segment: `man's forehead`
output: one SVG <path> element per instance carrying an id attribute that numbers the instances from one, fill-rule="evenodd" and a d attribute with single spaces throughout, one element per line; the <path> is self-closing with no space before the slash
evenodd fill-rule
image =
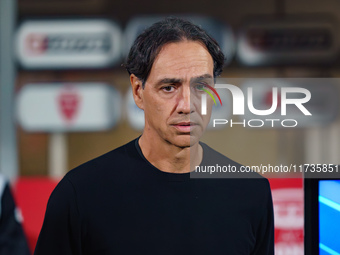
<path id="1" fill-rule="evenodd" d="M 213 74 L 213 66 L 214 68 L 213 60 L 209 52 L 201 43 L 193 41 L 182 41 L 180 42 L 166 44 L 158 54 L 152 66 L 150 74 L 155 82 L 157 79 L 157 81 L 165 79 L 177 79 L 189 81 L 192 79 L 203 78 L 211 78 Z"/>
<path id="2" fill-rule="evenodd" d="M 192 54 L 200 54 L 204 53 L 205 55 L 209 55 L 211 58 L 211 56 L 208 50 L 204 44 L 199 41 L 184 40 L 184 41 L 175 42 L 171 42 L 167 43 L 161 47 L 156 57 L 156 59 L 160 57 L 161 56 L 169 54 L 175 57 L 183 55 Z M 176 55 L 172 55 L 175 51 Z"/>
<path id="3" fill-rule="evenodd" d="M 181 68 L 189 68 L 196 65 L 201 65 L 205 62 L 212 61 L 212 57 L 206 47 L 199 42 L 193 41 L 182 41 L 178 42 L 169 43 L 163 46 L 158 53 L 154 60 L 154 64 L 160 63 L 169 67 L 174 68 L 178 67 Z"/>

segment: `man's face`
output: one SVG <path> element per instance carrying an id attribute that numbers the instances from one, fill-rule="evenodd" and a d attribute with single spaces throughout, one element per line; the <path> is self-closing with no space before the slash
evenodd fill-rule
<path id="1" fill-rule="evenodd" d="M 150 73 L 143 90 L 141 90 L 142 103 L 141 107 L 145 113 L 145 127 L 144 132 L 150 132 L 153 138 L 162 140 L 179 147 L 189 147 L 198 142 L 209 121 L 212 105 L 211 100 L 208 100 L 208 115 L 201 116 L 201 94 L 204 93 L 200 88 L 204 87 L 204 83 L 213 86 L 213 59 L 207 50 L 201 43 L 192 41 L 184 41 L 180 42 L 166 44 L 161 50 L 154 62 Z"/>

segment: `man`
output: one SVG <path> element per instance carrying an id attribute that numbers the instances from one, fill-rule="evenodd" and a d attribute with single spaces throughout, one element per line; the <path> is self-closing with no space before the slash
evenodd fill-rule
<path id="1" fill-rule="evenodd" d="M 224 57 L 217 43 L 200 28 L 185 20 L 174 18 L 169 18 L 156 23 L 139 36 L 132 47 L 125 66 L 129 73 L 135 102 L 145 113 L 145 127 L 142 135 L 129 143 L 102 156 L 86 163 L 69 172 L 58 185 L 50 197 L 44 222 L 35 251 L 36 255 L 49 254 L 75 255 L 86 254 L 187 254 L 256 254 L 260 255 L 273 254 L 273 215 L 270 188 L 267 180 L 263 178 L 248 179 L 190 179 L 190 171 L 194 171 L 194 166 L 213 163 L 215 159 L 221 164 L 230 164 L 239 165 L 199 141 L 209 121 L 209 115 L 201 115 L 199 100 L 203 87 L 213 84 L 214 77 L 218 76 L 222 70 Z M 207 110 L 211 111 L 211 101 Z"/>

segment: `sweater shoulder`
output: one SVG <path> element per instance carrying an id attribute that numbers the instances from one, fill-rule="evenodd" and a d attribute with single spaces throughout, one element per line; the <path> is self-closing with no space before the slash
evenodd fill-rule
<path id="1" fill-rule="evenodd" d="M 123 169 L 128 169 L 130 165 L 136 161 L 140 160 L 140 158 L 135 147 L 135 143 L 136 139 L 135 139 L 127 143 L 100 156 L 86 162 L 78 166 L 71 170 L 63 177 L 68 179 L 72 182 L 77 181 L 83 179 L 90 180 L 103 179 L 109 175 L 111 176 L 122 172 Z"/>

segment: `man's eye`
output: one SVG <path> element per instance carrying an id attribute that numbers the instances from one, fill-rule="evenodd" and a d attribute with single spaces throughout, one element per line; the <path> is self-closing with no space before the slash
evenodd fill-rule
<path id="1" fill-rule="evenodd" d="M 168 92 L 172 92 L 174 89 L 174 87 L 172 86 L 166 86 L 162 88 L 163 91 Z"/>
<path id="2" fill-rule="evenodd" d="M 206 88 L 205 84 L 199 84 L 195 87 L 199 90 L 203 90 L 202 89 Z"/>

